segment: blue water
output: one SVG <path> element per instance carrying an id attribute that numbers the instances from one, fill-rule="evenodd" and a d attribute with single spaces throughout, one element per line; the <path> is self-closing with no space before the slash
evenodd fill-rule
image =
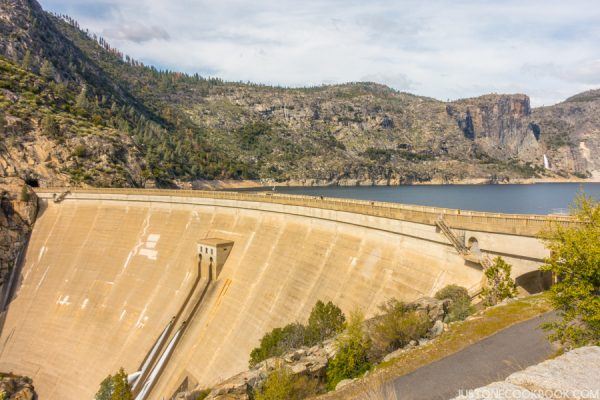
<path id="1" fill-rule="evenodd" d="M 600 183 L 539 183 L 541 184 L 513 185 L 434 185 L 379 187 L 372 186 L 356 187 L 277 187 L 275 193 L 283 193 L 382 201 L 481 211 L 509 213 L 544 214 L 566 212 L 577 194 L 582 192 L 598 200 L 600 199 Z"/>

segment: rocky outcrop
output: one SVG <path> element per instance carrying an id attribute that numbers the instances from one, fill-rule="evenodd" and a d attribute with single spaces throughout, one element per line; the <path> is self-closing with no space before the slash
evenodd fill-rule
<path id="1" fill-rule="evenodd" d="M 31 188 L 22 180 L 15 178 L 0 178 L 0 286 L 2 295 L 1 304 L 4 300 L 4 296 L 7 285 L 10 278 L 10 274 L 26 242 L 33 225 L 37 212 L 37 197 Z M 0 308 L 6 305 L 0 304 Z"/>
<path id="2" fill-rule="evenodd" d="M 536 130 L 530 122 L 531 110 L 529 97 L 525 95 L 488 95 L 472 99 L 462 100 L 450 104 L 446 107 L 448 115 L 456 119 L 458 125 L 466 138 L 473 141 L 479 149 L 495 158 L 506 160 L 515 157 L 524 161 L 539 162 L 542 156 L 541 149 L 535 134 Z"/>
<path id="3" fill-rule="evenodd" d="M 0 374 L 0 399 L 13 400 L 33 400 L 38 399 L 31 379 L 27 377 L 22 377 L 9 374 L 7 375 Z"/>
<path id="4" fill-rule="evenodd" d="M 288 368 L 291 373 L 295 375 L 304 375 L 313 378 L 321 379 L 324 378 L 327 366 L 329 360 L 335 356 L 336 350 L 334 340 L 329 340 L 309 348 L 300 348 L 287 353 L 279 357 L 270 358 L 259 363 L 251 369 L 243 372 L 228 379 L 213 388 L 206 399 L 235 399 L 244 400 L 248 399 L 253 390 L 261 386 L 268 376 L 274 369 L 282 367 Z"/>
<path id="5" fill-rule="evenodd" d="M 334 338 L 311 347 L 303 347 L 289 352 L 279 357 L 272 357 L 257 364 L 252 368 L 227 379 L 213 387 L 206 399 L 225 400 L 249 400 L 254 390 L 262 386 L 270 373 L 277 368 L 285 367 L 294 375 L 324 380 L 328 362 L 336 355 L 337 351 Z M 448 308 L 451 304 L 451 300 L 440 300 L 428 297 L 423 297 L 412 303 L 416 310 L 427 314 L 432 322 L 432 326 L 427 337 L 418 342 L 413 340 L 405 348 L 413 348 L 426 342 L 440 335 L 444 329 L 443 319 L 448 312 Z M 177 399 L 192 399 L 195 394 L 199 393 L 201 389 L 197 388 L 192 391 L 177 394 Z M 395 358 L 407 349 L 400 349 L 386 356 L 385 361 Z M 366 321 L 364 327 L 367 332 L 379 317 L 375 317 Z M 341 388 L 352 380 L 346 380 L 337 385 Z"/>
<path id="6" fill-rule="evenodd" d="M 600 346 L 589 346 L 576 349 L 558 357 L 527 368 L 522 371 L 514 373 L 501 382 L 496 382 L 484 387 L 478 388 L 452 400 L 475 400 L 494 399 L 501 400 L 518 399 L 563 400 L 596 399 L 600 393 L 600 379 L 598 379 L 598 366 L 600 362 Z"/>

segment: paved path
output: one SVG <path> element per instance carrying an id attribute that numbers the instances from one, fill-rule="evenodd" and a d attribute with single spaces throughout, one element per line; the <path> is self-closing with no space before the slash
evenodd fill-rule
<path id="1" fill-rule="evenodd" d="M 503 380 L 510 374 L 542 361 L 552 354 L 553 350 L 546 338 L 546 334 L 539 328 L 540 324 L 556 318 L 554 313 L 550 312 L 505 329 L 452 355 L 393 380 L 394 389 L 399 400 L 417 400 L 448 399 L 457 396 L 460 389 L 473 389 L 499 380 Z"/>

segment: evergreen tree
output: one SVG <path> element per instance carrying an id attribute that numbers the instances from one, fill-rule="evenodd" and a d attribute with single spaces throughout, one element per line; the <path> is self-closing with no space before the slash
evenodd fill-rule
<path id="1" fill-rule="evenodd" d="M 516 285 L 511 277 L 511 265 L 507 263 L 500 257 L 496 257 L 493 262 L 493 265 L 486 269 L 484 273 L 486 278 L 486 286 L 482 291 L 481 295 L 485 306 L 493 306 L 506 299 L 515 297 L 517 293 Z"/>
<path id="2" fill-rule="evenodd" d="M 111 396 L 113 391 L 113 378 L 110 374 L 101 382 L 100 387 L 98 391 L 95 396 L 95 400 L 111 400 Z"/>
<path id="3" fill-rule="evenodd" d="M 127 375 L 122 367 L 117 374 L 112 378 L 113 382 L 113 391 L 110 400 L 132 400 L 133 398 L 131 391 L 131 388 L 127 380 Z"/>
<path id="4" fill-rule="evenodd" d="M 53 65 L 48 60 L 44 60 L 40 68 L 40 74 L 44 77 L 48 79 L 53 79 L 55 74 L 55 71 Z"/>
<path id="5" fill-rule="evenodd" d="M 76 105 L 77 111 L 81 114 L 87 114 L 89 111 L 89 103 L 87 95 L 87 86 L 84 85 L 76 99 Z"/>
<path id="6" fill-rule="evenodd" d="M 23 58 L 21 65 L 23 69 L 29 70 L 31 67 L 32 62 L 31 53 L 29 50 L 27 50 Z"/>

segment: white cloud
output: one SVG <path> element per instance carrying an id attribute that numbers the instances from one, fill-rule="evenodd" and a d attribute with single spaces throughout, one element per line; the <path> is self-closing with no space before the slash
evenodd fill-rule
<path id="1" fill-rule="evenodd" d="M 294 86 L 364 80 L 374 80 L 399 89 L 442 99 L 474 96 L 489 92 L 518 92 L 530 94 L 534 105 L 549 104 L 600 84 L 600 4 L 594 0 L 532 0 L 525 2 L 518 0 L 495 1 L 489 0 L 402 0 L 378 0 L 366 2 L 355 0 L 265 0 L 259 1 L 223 0 L 219 1 L 201 0 L 42 0 L 43 6 L 54 11 L 65 12 L 79 20 L 82 26 L 106 37 L 109 42 L 133 57 L 164 68 L 215 75 L 226 79 Z"/>

